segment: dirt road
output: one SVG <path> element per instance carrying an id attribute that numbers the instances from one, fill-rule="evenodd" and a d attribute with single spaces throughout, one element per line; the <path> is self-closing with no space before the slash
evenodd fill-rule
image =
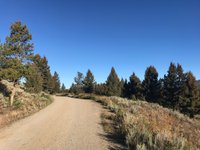
<path id="1" fill-rule="evenodd" d="M 0 129 L 0 150 L 101 150 L 108 149 L 108 143 L 105 139 L 103 130 L 101 124 L 101 120 L 100 115 L 102 109 L 100 105 L 94 102 L 89 100 L 85 100 L 75 99 L 63 97 L 55 97 L 55 101 L 51 105 L 35 114 L 31 116 L 16 122 L 9 126 L 4 128 Z"/>

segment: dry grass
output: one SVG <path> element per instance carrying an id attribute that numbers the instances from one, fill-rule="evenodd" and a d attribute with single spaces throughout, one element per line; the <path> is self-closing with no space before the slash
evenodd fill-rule
<path id="1" fill-rule="evenodd" d="M 15 121 L 30 115 L 40 110 L 50 104 L 53 100 L 53 98 L 49 95 L 45 93 L 35 94 L 31 94 L 26 92 L 22 89 L 19 87 L 18 86 L 16 93 L 14 102 L 12 107 L 10 107 L 9 102 L 9 97 L 0 93 L 0 128 L 13 122 L 14 121 Z"/>
<path id="2" fill-rule="evenodd" d="M 118 126 L 118 130 L 124 138 L 125 141 L 129 149 L 147 150 L 169 150 L 167 149 L 174 150 L 193 150 L 200 149 L 200 121 L 196 119 L 192 119 L 180 113 L 163 107 L 156 104 L 149 103 L 142 101 L 132 101 L 116 97 L 110 97 L 90 95 L 86 95 L 82 94 L 83 95 L 78 95 L 82 98 L 84 97 L 86 98 L 93 99 L 99 102 L 105 106 L 109 109 L 116 115 L 114 120 Z"/>

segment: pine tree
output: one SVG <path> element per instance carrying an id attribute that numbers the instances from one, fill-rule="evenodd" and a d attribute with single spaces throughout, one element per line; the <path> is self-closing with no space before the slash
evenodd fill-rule
<path id="1" fill-rule="evenodd" d="M 183 70 L 182 66 L 179 64 L 177 66 L 177 74 L 176 85 L 177 89 L 175 97 L 177 104 L 175 104 L 175 108 L 176 110 L 180 110 L 181 104 L 182 103 L 184 103 L 181 101 L 184 101 L 186 88 L 186 82 L 187 78 L 186 80 L 186 75 Z"/>
<path id="2" fill-rule="evenodd" d="M 95 94 L 100 95 L 107 95 L 107 87 L 105 83 L 101 84 L 96 84 L 95 87 Z"/>
<path id="3" fill-rule="evenodd" d="M 61 88 L 61 92 L 64 93 L 66 92 L 66 88 L 64 84 L 62 84 Z"/>
<path id="4" fill-rule="evenodd" d="M 79 72 L 77 72 L 77 75 L 74 79 L 75 84 L 72 84 L 71 89 L 72 92 L 73 90 L 73 93 L 78 94 L 83 92 L 83 82 L 84 78 L 83 73 Z"/>
<path id="5" fill-rule="evenodd" d="M 135 99 L 141 99 L 143 97 L 142 94 L 142 85 L 140 80 L 135 74 L 134 72 L 130 77 L 129 79 L 131 80 L 128 82 L 128 94 L 127 92 L 128 98 Z"/>
<path id="6" fill-rule="evenodd" d="M 77 75 L 74 79 L 75 83 L 80 86 L 83 86 L 83 82 L 84 78 L 83 73 L 79 72 L 77 72 Z"/>
<path id="7" fill-rule="evenodd" d="M 16 90 L 15 86 L 19 81 L 21 77 L 25 76 L 26 72 L 27 74 L 27 69 L 26 65 L 31 59 L 33 55 L 33 45 L 30 41 L 32 40 L 32 37 L 26 25 L 24 25 L 19 21 L 14 23 L 13 23 L 10 28 L 10 36 L 8 36 L 7 35 L 5 44 L 3 46 L 3 51 L 1 51 L 1 57 L 0 78 L 8 80 L 12 82 L 14 87 L 12 91 L 11 90 L 10 101 L 11 106 L 12 106 Z"/>
<path id="8" fill-rule="evenodd" d="M 111 70 L 111 71 L 108 77 L 106 82 L 107 88 L 107 95 L 110 96 L 120 96 L 121 94 L 121 84 L 119 79 L 113 66 Z"/>
<path id="9" fill-rule="evenodd" d="M 164 105 L 166 105 L 168 107 L 174 108 L 177 102 L 174 100 L 176 100 L 175 98 L 177 89 L 176 86 L 176 79 L 177 75 L 176 68 L 175 64 L 171 63 L 168 71 L 168 74 L 164 76 L 163 83 L 164 84 L 163 89 L 163 93 L 165 101 L 164 100 Z"/>
<path id="10" fill-rule="evenodd" d="M 76 91 L 76 87 L 74 83 L 72 83 L 71 88 L 70 86 L 69 92 L 74 94 L 78 94 L 77 89 Z"/>
<path id="11" fill-rule="evenodd" d="M 127 97 L 128 99 L 129 95 L 129 88 L 127 79 L 125 79 L 124 84 L 123 90 L 122 93 L 123 97 Z"/>
<path id="12" fill-rule="evenodd" d="M 50 67 L 49 67 L 47 58 L 45 57 L 42 58 L 39 54 L 38 54 L 34 56 L 33 61 L 35 65 L 36 63 L 37 68 L 38 66 L 39 71 L 41 74 L 43 81 L 43 86 L 42 84 L 43 90 L 43 91 L 51 93 L 53 92 L 53 85 L 52 76 L 50 72 Z"/>
<path id="13" fill-rule="evenodd" d="M 29 73 L 25 76 L 26 80 L 25 85 L 27 91 L 30 92 L 34 93 L 38 93 L 42 91 L 42 87 L 43 81 L 41 74 L 39 71 L 38 67 L 34 64 L 30 64 L 29 67 Z"/>
<path id="14" fill-rule="evenodd" d="M 124 86 L 125 82 L 123 78 L 122 78 L 120 82 L 121 88 L 121 95 L 119 96 L 124 97 L 124 89 L 125 91 Z"/>
<path id="15" fill-rule="evenodd" d="M 94 77 L 91 71 L 89 70 L 88 69 L 86 76 L 83 81 L 84 87 L 83 87 L 85 92 L 88 93 L 93 93 L 94 91 L 95 82 Z"/>
<path id="16" fill-rule="evenodd" d="M 172 108 L 175 110 L 179 110 L 179 105 L 184 97 L 185 79 L 185 75 L 181 66 L 181 65 L 178 64 L 177 68 L 176 65 L 172 63 L 171 62 L 168 72 L 168 74 L 164 76 L 163 83 L 163 95 L 165 100 L 164 103 L 165 106 Z"/>
<path id="17" fill-rule="evenodd" d="M 55 71 L 53 77 L 52 78 L 52 82 L 53 86 L 52 89 L 53 87 L 52 93 L 59 93 L 60 91 L 60 81 L 58 73 Z"/>
<path id="18" fill-rule="evenodd" d="M 199 90 L 198 82 L 197 81 L 193 74 L 190 72 L 189 71 L 186 75 L 186 87 L 184 101 L 181 101 L 184 103 L 181 103 L 181 112 L 185 113 L 186 114 L 190 115 L 190 117 L 193 117 L 199 110 L 198 104 L 200 103 Z"/>
<path id="19" fill-rule="evenodd" d="M 158 73 L 155 67 L 153 66 L 151 66 L 147 68 L 145 74 L 144 80 L 142 84 L 143 88 L 143 93 L 145 97 L 145 99 L 149 102 L 155 102 L 160 103 L 159 100 L 161 96 L 161 84 L 158 79 Z"/>

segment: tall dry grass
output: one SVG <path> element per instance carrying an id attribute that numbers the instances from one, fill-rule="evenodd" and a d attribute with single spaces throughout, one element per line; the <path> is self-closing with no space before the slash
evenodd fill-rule
<path id="1" fill-rule="evenodd" d="M 157 104 L 150 103 L 143 101 L 130 101 L 130 100 L 117 97 L 110 97 L 90 95 L 80 94 L 82 95 L 76 96 L 81 98 L 92 99 L 99 102 L 105 106 L 115 114 L 115 118 L 113 120 L 118 126 L 118 131 L 124 139 L 129 149 L 146 150 L 195 150 L 200 149 L 200 121 L 196 119 L 192 119 L 176 111 L 170 109 L 164 108 Z"/>

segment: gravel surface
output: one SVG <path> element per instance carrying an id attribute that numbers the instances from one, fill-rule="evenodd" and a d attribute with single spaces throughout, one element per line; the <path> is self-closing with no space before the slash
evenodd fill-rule
<path id="1" fill-rule="evenodd" d="M 101 105 L 90 100 L 86 100 L 76 99 L 65 97 L 56 97 L 53 103 L 44 109 L 35 114 L 31 116 L 16 122 L 9 126 L 4 128 L 0 129 L 0 150 L 102 150 L 107 149 L 110 147 L 104 136 L 105 134 L 101 125 L 101 120 L 100 116 L 102 109 Z"/>

